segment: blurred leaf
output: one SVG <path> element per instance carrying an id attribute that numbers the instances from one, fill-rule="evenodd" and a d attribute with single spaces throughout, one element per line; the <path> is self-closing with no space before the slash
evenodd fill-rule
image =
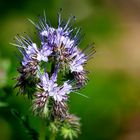
<path id="1" fill-rule="evenodd" d="M 15 118 L 19 120 L 22 125 L 23 125 L 26 130 L 26 133 L 31 136 L 32 140 L 38 140 L 39 133 L 38 135 L 38 133 L 35 129 L 31 128 L 30 123 L 29 125 L 29 120 L 28 116 L 21 116 L 21 115 L 17 110 L 13 109 L 12 108 L 11 112 L 15 117 Z"/>
<path id="2" fill-rule="evenodd" d="M 0 101 L 0 107 L 7 107 L 9 105 L 7 103 L 3 102 Z"/>
<path id="3" fill-rule="evenodd" d="M 11 64 L 10 60 L 6 59 L 0 59 L 0 79 L 1 83 L 0 81 L 0 87 L 1 87 L 5 86 L 7 81 L 8 75 L 7 74 Z"/>

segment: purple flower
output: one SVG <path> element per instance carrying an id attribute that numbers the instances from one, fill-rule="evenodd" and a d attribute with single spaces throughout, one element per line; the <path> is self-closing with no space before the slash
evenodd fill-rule
<path id="1" fill-rule="evenodd" d="M 42 88 L 45 92 L 47 96 L 48 94 L 48 96 L 53 98 L 54 100 L 59 102 L 63 100 L 67 100 L 67 95 L 72 91 L 72 87 L 69 83 L 68 85 L 68 81 L 64 82 L 65 83 L 61 86 L 57 86 L 59 85 L 55 82 L 57 82 L 57 77 L 56 73 L 53 74 L 51 78 L 50 79 L 47 73 L 42 74 L 44 75 L 40 75 L 40 79 L 39 88 Z"/>
<path id="2" fill-rule="evenodd" d="M 58 58 L 59 59 L 63 58 L 66 59 L 66 55 L 65 57 L 64 54 L 70 55 L 71 51 L 75 48 L 77 48 L 78 40 L 80 29 L 72 28 L 71 24 L 69 27 L 70 21 L 74 18 L 70 17 L 66 24 L 63 24 L 63 21 L 61 20 L 61 16 L 59 13 L 58 22 L 58 27 L 56 28 L 50 27 L 47 23 L 45 18 L 43 19 L 44 18 L 39 19 L 39 24 L 35 24 L 36 28 L 37 27 L 41 40 L 42 44 L 46 44 L 47 48 L 52 48 L 48 50 L 53 50 L 53 52 Z M 71 35 L 75 33 L 75 35 Z"/>
<path id="3" fill-rule="evenodd" d="M 56 92 L 57 83 L 56 82 L 56 78 L 55 80 L 52 76 L 50 79 L 47 73 L 44 73 L 44 74 L 40 76 L 40 80 L 41 82 L 39 84 L 46 93 L 47 94 L 50 96 L 51 94 Z"/>
<path id="4" fill-rule="evenodd" d="M 32 107 L 34 115 L 39 115 L 40 117 L 44 117 L 52 123 L 54 121 L 60 121 L 58 128 L 61 128 L 61 131 L 65 132 L 65 130 L 71 129 L 75 131 L 75 134 L 79 132 L 80 127 L 79 120 L 76 116 L 70 115 L 67 103 L 69 95 L 72 92 L 78 93 L 77 90 L 84 86 L 87 82 L 87 72 L 84 67 L 89 58 L 95 53 L 93 46 L 91 45 L 83 50 L 78 49 L 81 37 L 81 32 L 80 28 L 73 27 L 73 22 L 75 18 L 71 17 L 65 23 L 62 18 L 59 12 L 58 21 L 58 27 L 53 27 L 47 23 L 46 17 L 42 18 L 39 18 L 39 23 L 36 24 L 30 20 L 36 27 L 39 35 L 39 39 L 40 43 L 38 44 L 34 42 L 27 36 L 27 38 L 18 35 L 16 38 L 17 44 L 12 44 L 17 46 L 23 57 L 21 61 L 21 66 L 17 71 L 21 74 L 17 79 L 16 87 L 19 87 L 19 92 L 23 94 L 28 94 L 28 97 L 33 97 L 33 103 Z M 68 133 L 63 137 L 68 138 L 72 138 L 73 131 L 66 131 L 70 133 Z"/>
<path id="5" fill-rule="evenodd" d="M 39 52 L 40 60 L 41 62 L 41 60 L 47 62 L 48 62 L 48 58 L 52 53 L 53 52 L 51 47 L 48 46 L 47 43 L 42 42 L 42 47 Z"/>
<path id="6" fill-rule="evenodd" d="M 81 79 L 78 80 L 77 77 L 82 77 L 82 81 L 84 84 L 84 80 L 83 80 L 84 78 L 86 83 L 86 73 L 84 69 L 84 65 L 95 51 L 92 45 L 86 49 L 84 49 L 89 51 L 81 51 L 78 47 L 79 42 L 80 38 L 80 32 L 81 32 L 80 28 L 75 28 L 70 25 L 71 22 L 73 18 L 71 16 L 65 24 L 61 18 L 61 14 L 59 14 L 58 19 L 58 24 L 57 28 L 54 28 L 48 25 L 45 18 L 43 19 L 42 17 L 39 21 L 39 24 L 36 24 L 36 26 L 40 35 L 42 44 L 43 43 L 46 44 L 47 48 L 48 49 L 52 51 L 54 58 L 55 56 L 56 61 L 60 62 L 61 68 L 61 69 L 66 70 L 64 69 L 69 69 L 72 74 L 73 72 L 75 76 L 76 73 L 75 79 L 77 80 L 80 81 Z"/>
<path id="7" fill-rule="evenodd" d="M 46 42 L 48 42 L 46 43 L 54 48 L 58 48 L 61 47 L 62 43 L 63 44 L 65 48 L 71 48 L 74 44 L 74 40 L 71 40 L 69 36 L 66 34 L 65 33 L 63 30 L 63 28 L 60 28 L 60 27 L 56 29 L 51 27 L 48 28 L 48 29 L 41 32 L 40 31 L 40 36 L 41 34 L 42 38 L 46 37 L 47 39 L 46 41 L 44 40 L 42 41 Z"/>
<path id="8" fill-rule="evenodd" d="M 72 91 L 72 87 L 69 83 L 68 85 L 68 80 L 67 82 L 63 82 L 65 83 L 60 87 L 57 87 L 57 92 L 54 92 L 52 95 L 54 99 L 54 100 L 59 102 L 63 100 L 66 101 L 68 97 L 66 96 Z"/>
<path id="9" fill-rule="evenodd" d="M 40 43 L 33 42 L 26 34 L 26 38 L 22 36 L 17 35 L 15 39 L 17 44 L 12 44 L 17 46 L 22 55 L 21 64 L 20 68 L 17 69 L 20 75 L 17 78 L 17 82 L 15 87 L 19 87 L 19 93 L 26 94 L 31 98 L 33 103 L 32 108 L 34 115 L 37 115 L 46 119 L 50 129 L 56 130 L 60 132 L 60 134 L 64 136 L 64 138 L 68 138 L 72 139 L 77 136 L 80 132 L 80 127 L 79 118 L 74 115 L 70 114 L 67 102 L 70 93 L 73 92 L 80 94 L 77 90 L 84 86 L 88 82 L 87 76 L 87 72 L 84 67 L 86 63 L 91 57 L 95 52 L 92 44 L 83 50 L 80 50 L 79 47 L 81 36 L 81 29 L 73 26 L 73 22 L 76 18 L 70 17 L 67 22 L 63 21 L 59 12 L 58 21 L 58 27 L 53 27 L 47 23 L 46 17 L 42 18 L 39 18 L 39 22 L 36 24 L 30 20 L 36 27 L 38 32 L 39 38 Z"/>
<path id="10" fill-rule="evenodd" d="M 50 56 L 52 52 L 52 48 L 51 47 L 46 44 L 48 43 L 42 42 L 41 43 L 41 47 L 39 48 L 36 43 L 33 42 L 28 36 L 27 40 L 25 37 L 21 36 L 18 35 L 15 39 L 16 39 L 17 43 L 18 44 L 12 44 L 16 46 L 17 46 L 19 50 L 22 54 L 23 56 L 22 65 L 25 66 L 29 64 L 30 62 L 34 61 L 38 62 L 43 61 L 47 62 L 48 61 L 48 57 Z"/>
<path id="11" fill-rule="evenodd" d="M 31 61 L 33 60 L 38 61 L 40 60 L 40 56 L 38 52 L 39 52 L 37 48 L 37 45 L 34 43 L 32 43 L 32 44 L 24 48 L 24 51 L 22 51 L 23 57 L 22 65 L 25 66 Z"/>
<path id="12" fill-rule="evenodd" d="M 71 72 L 80 72 L 84 70 L 83 66 L 86 61 L 87 61 L 86 56 L 86 55 L 81 52 L 79 51 L 81 50 L 76 49 L 69 57 L 70 62 L 69 63 Z"/>

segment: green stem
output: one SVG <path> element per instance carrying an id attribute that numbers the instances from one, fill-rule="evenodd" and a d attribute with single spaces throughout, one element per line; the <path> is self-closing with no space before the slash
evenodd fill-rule
<path id="1" fill-rule="evenodd" d="M 53 132 L 52 133 L 49 140 L 55 140 L 56 136 L 57 133 Z"/>
<path id="2" fill-rule="evenodd" d="M 39 136 L 39 140 L 45 140 L 46 134 L 46 124 L 44 120 L 42 120 L 41 123 L 40 133 Z"/>

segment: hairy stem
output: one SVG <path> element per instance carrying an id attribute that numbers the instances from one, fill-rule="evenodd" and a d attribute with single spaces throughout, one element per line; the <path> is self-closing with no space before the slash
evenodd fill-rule
<path id="1" fill-rule="evenodd" d="M 39 136 L 39 140 L 45 140 L 46 134 L 46 124 L 44 120 L 42 120 L 41 123 L 40 132 Z"/>
<path id="2" fill-rule="evenodd" d="M 50 136 L 50 139 L 48 140 L 55 140 L 57 132 L 56 134 L 56 132 L 52 132 Z"/>

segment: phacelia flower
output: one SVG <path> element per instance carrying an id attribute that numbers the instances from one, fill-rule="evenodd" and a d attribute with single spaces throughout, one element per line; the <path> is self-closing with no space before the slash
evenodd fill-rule
<path id="1" fill-rule="evenodd" d="M 35 84 L 35 77 L 37 73 L 38 67 L 39 67 L 38 64 L 40 58 L 37 47 L 36 43 L 33 43 L 31 39 L 27 39 L 23 37 L 18 35 L 16 38 L 17 44 L 15 44 L 18 48 L 20 52 L 21 52 L 23 56 L 23 60 L 20 62 L 21 64 L 20 68 L 17 69 L 20 74 L 21 75 L 17 78 L 17 82 L 15 86 L 15 87 L 19 87 L 19 93 L 25 94 L 26 91 L 28 95 L 28 97 L 29 97 L 33 96 L 31 94 L 30 96 L 29 89 L 28 87 L 36 85 Z"/>
<path id="2" fill-rule="evenodd" d="M 74 75 L 76 82 L 77 80 L 77 85 L 79 85 L 79 87 L 83 87 L 86 84 L 87 80 L 87 75 L 86 77 L 87 72 L 84 69 L 84 65 L 90 57 L 92 53 L 92 56 L 95 52 L 95 51 L 92 45 L 88 46 L 88 48 L 83 51 L 81 51 L 78 47 L 78 45 L 80 41 L 80 28 L 73 28 L 71 24 L 70 26 L 70 22 L 73 18 L 74 17 L 70 17 L 68 21 L 64 24 L 64 22 L 61 18 L 61 16 L 59 13 L 58 20 L 58 24 L 57 28 L 51 27 L 47 24 L 46 18 L 40 19 L 38 24 L 35 24 L 36 27 L 38 31 L 42 44 L 46 43 L 47 48 L 51 49 L 54 52 L 52 53 L 55 58 L 56 61 L 60 62 L 61 69 L 64 71 L 66 70 L 67 71 L 69 70 Z"/>
<path id="3" fill-rule="evenodd" d="M 85 69 L 85 64 L 91 57 L 95 52 L 92 44 L 83 50 L 79 49 L 79 47 L 81 36 L 81 29 L 74 27 L 72 23 L 75 19 L 75 17 L 70 17 L 67 22 L 64 22 L 61 17 L 61 15 L 59 12 L 58 19 L 58 27 L 53 27 L 47 22 L 46 17 L 42 18 L 39 18 L 39 22 L 35 23 L 30 20 L 35 26 L 37 30 L 38 34 L 38 40 L 40 43 L 33 42 L 26 34 L 26 37 L 17 35 L 15 39 L 16 39 L 16 44 L 12 44 L 17 46 L 22 55 L 21 61 L 20 62 L 21 66 L 17 69 L 20 75 L 18 76 L 16 86 L 14 86 L 19 88 L 19 92 L 32 98 L 33 103 L 32 108 L 34 114 L 45 118 L 49 120 L 51 124 L 56 125 L 52 122 L 60 122 L 55 126 L 56 130 L 60 130 L 62 135 L 66 138 L 72 139 L 73 136 L 77 137 L 77 135 L 80 131 L 79 118 L 75 116 L 70 114 L 69 111 L 67 102 L 71 93 L 73 93 L 80 88 L 84 87 L 88 81 L 87 74 L 88 73 Z M 66 131 L 68 132 L 66 135 Z"/>
<path id="4" fill-rule="evenodd" d="M 45 91 L 48 96 L 53 98 L 54 100 L 59 102 L 63 100 L 67 100 L 67 95 L 72 91 L 72 87 L 69 83 L 69 81 L 66 81 L 62 84 L 64 85 L 58 86 L 57 81 L 57 74 L 58 70 L 55 70 L 55 71 L 52 75 L 50 79 L 49 76 L 46 72 L 42 75 L 40 75 L 40 83 L 38 85 L 39 88 Z"/>
<path id="5" fill-rule="evenodd" d="M 65 81 L 63 85 L 59 86 L 57 83 L 57 70 L 55 70 L 55 71 L 52 75 L 50 79 L 49 76 L 46 72 L 42 75 L 40 75 L 40 81 L 37 86 L 39 88 L 40 92 L 37 92 L 35 96 L 37 97 L 35 98 L 33 108 L 34 112 L 37 112 L 37 110 L 41 110 L 40 111 L 39 113 L 43 111 L 46 106 L 46 103 L 47 105 L 49 99 L 53 100 L 54 104 L 54 108 L 58 107 L 59 109 L 58 104 L 62 106 L 65 106 L 61 103 L 67 101 L 68 97 L 68 94 L 72 91 L 72 87 L 69 83 L 69 81 Z M 57 110 L 59 110 L 58 108 Z"/>

